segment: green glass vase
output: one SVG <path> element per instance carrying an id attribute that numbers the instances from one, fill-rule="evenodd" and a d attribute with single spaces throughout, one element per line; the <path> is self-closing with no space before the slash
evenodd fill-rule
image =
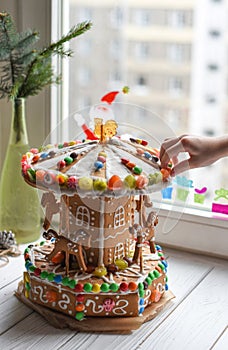
<path id="1" fill-rule="evenodd" d="M 9 142 L 4 163 L 2 170 L 0 185 L 0 230 L 12 230 L 16 236 L 17 243 L 28 243 L 37 240 L 40 236 L 40 202 L 37 190 L 26 184 L 23 178 L 21 170 L 21 161 L 22 155 L 26 153 L 29 149 L 25 113 L 25 100 L 22 98 L 12 100 L 12 118 Z"/>

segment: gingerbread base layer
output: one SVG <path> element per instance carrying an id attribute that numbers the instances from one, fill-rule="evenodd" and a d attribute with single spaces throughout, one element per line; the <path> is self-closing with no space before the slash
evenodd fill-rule
<path id="1" fill-rule="evenodd" d="M 78 321 L 66 315 L 65 315 L 31 302 L 29 299 L 24 296 L 23 291 L 23 282 L 20 282 L 17 291 L 15 292 L 15 296 L 26 305 L 32 309 L 37 312 L 47 320 L 49 324 L 57 328 L 69 328 L 73 330 L 85 332 L 100 332 L 113 333 L 130 333 L 134 330 L 138 329 L 142 324 L 151 320 L 164 308 L 167 303 L 175 297 L 171 291 L 166 291 L 161 300 L 152 306 L 148 306 L 145 310 L 142 316 L 132 317 L 115 317 L 107 319 L 106 317 L 88 317 L 82 321 Z"/>

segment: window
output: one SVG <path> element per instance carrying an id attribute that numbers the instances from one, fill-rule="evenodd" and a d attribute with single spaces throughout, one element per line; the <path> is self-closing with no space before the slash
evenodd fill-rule
<path id="1" fill-rule="evenodd" d="M 125 255 L 124 248 L 124 244 L 122 243 L 118 243 L 117 245 L 116 243 L 114 254 L 114 261 L 118 259 L 122 259 Z"/>
<path id="2" fill-rule="evenodd" d="M 172 77 L 168 79 L 168 89 L 171 96 L 175 98 L 180 96 L 182 94 L 183 90 L 183 83 L 181 78 L 176 77 Z"/>
<path id="3" fill-rule="evenodd" d="M 183 28 L 187 23 L 186 19 L 187 15 L 187 12 L 182 11 L 178 10 L 170 10 L 172 11 L 168 12 L 168 24 L 172 27 L 179 28 Z"/>
<path id="4" fill-rule="evenodd" d="M 149 26 L 151 23 L 151 13 L 149 9 L 136 9 L 138 10 L 134 10 L 133 17 L 133 24 L 140 26 Z"/>
<path id="5" fill-rule="evenodd" d="M 150 48 L 148 43 L 142 42 L 138 43 L 135 43 L 134 50 L 136 59 L 140 59 L 142 60 L 149 59 L 150 52 Z"/>
<path id="6" fill-rule="evenodd" d="M 70 63 L 68 94 L 64 91 L 66 103 L 69 109 L 69 115 L 83 108 L 82 104 L 96 104 L 104 93 L 114 88 L 120 90 L 123 84 L 130 86 L 129 102 L 138 106 L 133 113 L 126 113 L 126 122 L 133 122 L 141 128 L 143 123 L 143 127 L 147 132 L 152 134 L 159 144 L 164 138 L 186 133 L 193 133 L 201 135 L 219 135 L 228 132 L 228 83 L 226 69 L 228 58 L 227 29 L 225 16 L 208 16 L 214 1 L 208 2 L 209 9 L 205 8 L 200 2 L 188 2 L 187 8 L 179 9 L 176 2 L 170 2 L 169 8 L 164 9 L 164 4 L 159 0 L 153 2 L 153 12 L 149 1 L 147 5 L 134 2 L 134 6 L 129 2 L 101 2 L 97 0 L 86 6 L 84 0 L 63 0 L 64 6 L 70 6 L 70 26 L 82 20 L 89 19 L 95 24 L 90 32 L 72 42 L 72 50 L 76 53 Z M 176 207 L 181 214 L 186 209 L 191 213 L 190 217 L 193 221 L 192 211 L 199 218 L 208 218 L 203 221 L 207 225 L 211 212 L 211 207 L 216 189 L 228 187 L 227 158 L 208 168 L 189 172 L 186 176 L 192 179 L 196 188 L 209 187 L 203 204 L 194 202 L 194 191 L 190 190 L 188 201 L 177 203 L 175 198 L 167 204 Z M 207 21 L 203 21 L 195 15 L 199 9 L 204 13 L 208 11 Z M 226 1 L 220 1 L 219 7 L 226 13 Z M 224 228 L 224 220 L 220 224 L 212 217 L 213 225 L 219 225 Z M 157 204 L 161 206 L 161 194 L 157 193 Z M 70 136 L 72 127 L 67 130 Z M 178 237 L 178 243 L 182 238 Z"/>
<path id="7" fill-rule="evenodd" d="M 115 212 L 114 221 L 114 228 L 121 227 L 119 226 L 124 226 L 125 224 L 125 212 L 123 207 L 121 206 L 117 208 Z"/>
<path id="8" fill-rule="evenodd" d="M 167 45 L 167 58 L 172 62 L 176 63 L 180 63 L 184 61 L 184 47 L 182 45 L 176 44 L 171 44 Z"/>
<path id="9" fill-rule="evenodd" d="M 85 228 L 89 228 L 90 222 L 90 214 L 88 208 L 87 208 L 83 206 L 79 206 L 78 208 L 77 206 L 76 217 L 76 225 L 80 226 L 84 226 Z"/>

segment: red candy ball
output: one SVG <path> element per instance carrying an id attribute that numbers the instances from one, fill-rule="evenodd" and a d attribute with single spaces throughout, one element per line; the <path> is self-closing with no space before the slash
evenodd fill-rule
<path id="1" fill-rule="evenodd" d="M 80 294 L 76 296 L 76 301 L 78 302 L 82 302 L 80 303 L 84 302 L 84 295 Z"/>
<path id="2" fill-rule="evenodd" d="M 66 162 L 64 160 L 60 160 L 57 164 L 57 167 L 59 170 L 62 169 L 66 166 Z"/>
<path id="3" fill-rule="evenodd" d="M 80 283 L 78 283 L 77 285 L 76 283 L 75 289 L 74 287 L 75 292 L 82 292 L 84 287 L 84 285 Z"/>
<path id="4" fill-rule="evenodd" d="M 124 292 L 128 290 L 128 283 L 126 282 L 122 282 L 120 285 L 120 290 Z"/>

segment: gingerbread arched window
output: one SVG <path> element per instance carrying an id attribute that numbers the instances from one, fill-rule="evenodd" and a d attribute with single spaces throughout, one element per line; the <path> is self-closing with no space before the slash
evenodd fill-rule
<path id="1" fill-rule="evenodd" d="M 119 206 L 116 210 L 114 217 L 114 228 L 120 227 L 125 225 L 125 211 L 123 206 Z"/>
<path id="2" fill-rule="evenodd" d="M 121 259 L 123 258 L 125 254 L 124 253 L 124 244 L 121 242 L 120 242 L 116 244 L 114 254 L 114 262 L 117 259 Z"/>
<path id="3" fill-rule="evenodd" d="M 77 206 L 76 217 L 76 225 L 86 227 L 84 228 L 89 228 L 90 222 L 90 213 L 87 207 L 83 206 L 79 206 L 78 208 Z"/>

